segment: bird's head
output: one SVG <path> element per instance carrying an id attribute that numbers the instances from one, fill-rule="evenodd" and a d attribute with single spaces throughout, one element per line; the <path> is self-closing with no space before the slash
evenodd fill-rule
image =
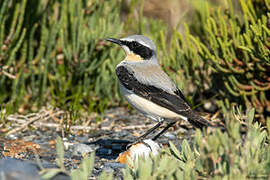
<path id="1" fill-rule="evenodd" d="M 156 53 L 156 47 L 152 40 L 142 35 L 133 35 L 125 38 L 119 39 L 111 38 L 107 38 L 106 40 L 117 44 L 121 46 L 124 50 L 126 54 L 126 56 L 125 60 L 128 61 L 153 61 L 157 62 Z"/>

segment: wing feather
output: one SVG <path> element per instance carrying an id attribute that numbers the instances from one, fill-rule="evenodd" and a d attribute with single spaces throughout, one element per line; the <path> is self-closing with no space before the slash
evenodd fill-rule
<path id="1" fill-rule="evenodd" d="M 133 91 L 135 94 L 150 100 L 150 101 L 170 110 L 181 115 L 186 116 L 191 112 L 191 109 L 189 105 L 180 90 L 178 89 L 175 90 L 174 94 L 169 93 L 164 90 L 153 85 L 141 83 L 136 77 L 135 79 L 134 73 L 133 71 L 128 69 L 124 66 L 120 66 L 116 68 L 116 73 L 118 77 L 119 80 L 123 86 L 129 90 Z"/>

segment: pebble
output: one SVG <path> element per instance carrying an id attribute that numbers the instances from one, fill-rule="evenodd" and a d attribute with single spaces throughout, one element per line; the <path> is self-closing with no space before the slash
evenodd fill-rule
<path id="1" fill-rule="evenodd" d="M 115 169 L 121 168 L 125 168 L 127 166 L 124 164 L 112 162 L 108 162 L 110 163 L 107 163 L 103 166 L 105 167 L 109 167 Z"/>
<path id="2" fill-rule="evenodd" d="M 95 146 L 88 145 L 79 143 L 78 144 L 74 144 L 73 147 L 73 155 L 76 156 L 80 156 L 84 154 L 90 153 L 94 151 L 95 151 Z"/>
<path id="3" fill-rule="evenodd" d="M 87 136 L 78 136 L 74 138 L 76 139 L 74 140 L 81 142 L 88 142 L 89 137 Z"/>
<path id="4" fill-rule="evenodd" d="M 74 146 L 74 143 L 67 142 L 63 142 L 65 149 L 66 150 L 70 149 L 68 148 Z"/>
<path id="5" fill-rule="evenodd" d="M 14 140 L 18 139 L 18 138 L 15 134 L 11 134 L 7 136 L 7 139 Z"/>
<path id="6" fill-rule="evenodd" d="M 119 137 L 124 137 L 128 135 L 130 133 L 126 130 L 123 130 L 118 133 Z"/>
<path id="7" fill-rule="evenodd" d="M 177 135 L 175 133 L 171 132 L 168 132 L 163 135 L 163 136 L 169 139 L 169 140 L 173 140 L 177 139 Z"/>
<path id="8" fill-rule="evenodd" d="M 30 136 L 25 136 L 24 135 L 23 140 L 27 142 L 33 141 L 33 139 L 37 136 L 33 135 L 28 135 Z"/>
<path id="9" fill-rule="evenodd" d="M 102 171 L 104 171 L 108 173 L 113 173 L 121 171 L 121 169 L 126 167 L 126 165 L 124 164 L 112 162 L 111 162 L 104 164 L 104 167 L 102 169 Z"/>

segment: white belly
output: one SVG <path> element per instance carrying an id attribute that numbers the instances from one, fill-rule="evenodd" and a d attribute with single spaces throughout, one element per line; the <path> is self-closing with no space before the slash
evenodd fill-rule
<path id="1" fill-rule="evenodd" d="M 152 119 L 157 121 L 162 120 L 159 118 L 172 119 L 178 119 L 180 118 L 184 120 L 187 120 L 187 118 L 180 115 L 163 107 L 156 104 L 152 102 L 133 93 L 125 88 L 120 84 L 120 88 L 122 93 L 124 96 L 133 107 L 146 116 Z"/>

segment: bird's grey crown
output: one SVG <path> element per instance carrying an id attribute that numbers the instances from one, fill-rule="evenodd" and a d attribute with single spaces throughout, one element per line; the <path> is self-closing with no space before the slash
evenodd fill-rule
<path id="1" fill-rule="evenodd" d="M 149 38 L 142 35 L 133 35 L 120 39 L 123 41 L 135 41 L 149 48 L 155 52 L 156 52 L 156 47 L 153 41 Z"/>

